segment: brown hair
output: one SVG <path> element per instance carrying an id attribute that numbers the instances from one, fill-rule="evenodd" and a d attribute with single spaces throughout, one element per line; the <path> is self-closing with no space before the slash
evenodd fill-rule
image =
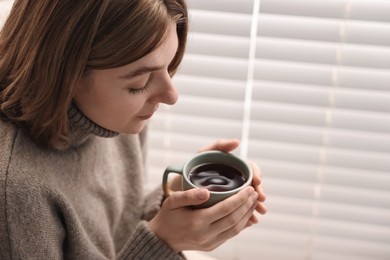
<path id="1" fill-rule="evenodd" d="M 44 144 L 57 149 L 67 147 L 69 140 L 69 129 L 67 112 L 73 97 L 75 82 L 89 69 L 105 69 L 119 67 L 133 62 L 155 50 L 161 43 L 170 21 L 176 21 L 179 46 L 177 53 L 169 68 L 171 75 L 175 73 L 183 57 L 188 29 L 188 16 L 185 0 L 21 0 L 15 0 L 10 14 L 4 25 L 0 35 L 0 116 L 24 127 L 34 139 Z"/>

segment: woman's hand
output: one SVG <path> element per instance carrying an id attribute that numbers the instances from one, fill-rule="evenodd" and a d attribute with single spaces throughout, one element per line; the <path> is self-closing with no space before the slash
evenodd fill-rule
<path id="1" fill-rule="evenodd" d="M 251 161 L 247 161 L 251 166 L 253 173 L 253 178 L 252 185 L 254 188 L 258 195 L 256 210 L 259 213 L 263 215 L 266 214 L 267 210 L 264 204 L 262 203 L 266 200 L 266 196 L 261 185 L 261 173 L 260 169 L 257 164 Z M 254 215 L 253 214 L 250 220 L 250 225 L 258 223 L 258 218 Z"/>
<path id="2" fill-rule="evenodd" d="M 164 202 L 161 209 L 157 214 L 149 223 L 150 229 L 162 240 L 174 250 L 178 252 L 185 250 L 195 250 L 210 251 L 217 247 L 243 230 L 250 222 L 253 212 L 258 205 L 257 199 L 259 194 L 251 187 L 247 187 L 238 193 L 211 207 L 202 209 L 194 209 L 188 206 L 194 205 L 198 205 L 208 200 L 210 195 L 208 189 L 193 189 L 185 191 L 173 192 Z"/>
<path id="3" fill-rule="evenodd" d="M 261 175 L 261 171 L 258 165 L 252 161 L 248 161 L 248 162 L 252 169 L 253 173 L 253 178 L 252 185 L 258 194 L 258 200 L 256 210 L 259 213 L 264 215 L 268 211 L 263 203 L 266 199 L 266 196 L 261 185 L 262 184 L 261 179 L 262 179 Z M 236 139 L 221 139 L 201 149 L 200 148 L 200 152 L 211 150 L 217 150 L 227 152 L 231 152 L 239 146 L 239 141 Z M 254 214 L 249 221 L 248 225 L 259 223 L 257 218 Z"/>
<path id="4" fill-rule="evenodd" d="M 180 177 L 176 178 L 173 182 L 171 188 L 178 192 L 173 192 L 164 202 L 161 209 L 158 213 L 149 223 L 150 229 L 161 239 L 177 252 L 184 250 L 195 250 L 210 251 L 236 235 L 245 228 L 259 222 L 254 214 L 255 210 L 261 214 L 266 214 L 266 209 L 263 203 L 266 197 L 261 186 L 261 173 L 259 168 L 254 162 L 248 162 L 252 169 L 254 175 L 253 178 L 252 187 L 248 187 L 236 194 L 209 208 L 201 209 L 194 209 L 188 206 L 201 204 L 207 201 L 210 195 L 208 189 L 193 189 L 185 191 L 177 191 L 181 189 L 179 183 L 181 183 Z M 239 141 L 235 139 L 221 139 L 199 150 L 199 152 L 211 150 L 217 150 L 225 152 L 230 152 L 239 146 Z"/>

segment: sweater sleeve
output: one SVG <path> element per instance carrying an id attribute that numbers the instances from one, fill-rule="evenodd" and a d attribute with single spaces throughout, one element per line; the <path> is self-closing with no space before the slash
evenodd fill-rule
<path id="1" fill-rule="evenodd" d="M 161 187 L 158 187 L 153 190 L 146 196 L 144 200 L 143 211 L 142 219 L 149 221 L 156 215 L 159 210 L 160 210 L 163 199 L 163 192 Z"/>
<path id="2" fill-rule="evenodd" d="M 5 233 L 0 233 L 0 259 L 61 259 L 70 257 L 72 259 L 113 259 L 134 260 L 153 259 L 182 260 L 186 258 L 180 253 L 177 253 L 156 236 L 149 228 L 146 221 L 139 221 L 129 238 L 118 254 L 114 257 L 114 248 L 104 250 L 92 242 L 82 228 L 77 227 L 79 224 L 75 214 L 72 213 L 72 209 L 58 195 L 43 187 L 38 187 L 33 185 L 20 187 L 24 192 L 13 193 L 8 192 L 6 198 L 2 197 L 1 204 L 5 203 L 6 215 L 0 215 L 0 224 L 5 224 L 4 229 Z"/>
<path id="3" fill-rule="evenodd" d="M 181 260 L 185 259 L 184 255 L 180 253 L 178 254 L 174 251 L 155 235 L 149 228 L 146 221 L 141 221 L 138 225 L 130 240 L 127 244 L 127 247 L 123 248 L 119 255 L 118 259 L 129 260 L 157 259 L 172 260 Z"/>

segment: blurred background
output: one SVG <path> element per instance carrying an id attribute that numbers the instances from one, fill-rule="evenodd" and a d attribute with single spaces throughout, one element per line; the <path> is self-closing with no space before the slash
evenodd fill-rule
<path id="1" fill-rule="evenodd" d="M 167 165 L 180 165 L 201 147 L 219 138 L 239 138 L 242 146 L 235 153 L 258 163 L 262 170 L 267 200 L 268 214 L 260 217 L 260 224 L 246 230 L 216 250 L 205 254 L 221 260 L 357 260 L 390 259 L 390 0 L 189 0 L 190 14 L 190 32 L 187 53 L 180 71 L 174 78 L 180 95 L 179 102 L 174 107 L 163 107 L 151 123 L 148 186 L 153 187 L 161 183 L 162 173 Z"/>
<path id="2" fill-rule="evenodd" d="M 262 169 L 264 186 L 267 196 L 268 215 L 259 216 L 260 223 L 246 230 L 214 251 L 203 254 L 214 259 L 230 260 L 390 260 L 390 0 L 188 0 L 190 11 L 190 32 L 187 53 L 180 70 L 174 79 L 180 95 L 178 105 L 171 107 L 162 107 L 150 125 L 147 189 L 160 185 L 163 171 L 167 165 L 179 166 L 200 148 L 219 138 L 239 138 L 242 145 L 234 154 L 257 162 Z M 0 0 L 0 22 L 3 22 L 12 0 Z M 197 254 L 194 259 L 202 259 Z"/>

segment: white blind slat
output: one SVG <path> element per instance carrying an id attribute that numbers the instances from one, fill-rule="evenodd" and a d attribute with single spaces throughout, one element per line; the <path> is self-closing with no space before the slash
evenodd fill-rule
<path id="1" fill-rule="evenodd" d="M 189 42 L 187 48 L 187 54 L 194 54 L 215 56 L 230 57 L 241 58 L 246 59 L 248 56 L 249 46 L 249 42 L 248 38 L 235 36 L 215 35 L 206 34 L 200 33 L 193 33 L 189 35 Z M 224 45 L 224 48 L 219 47 Z"/>
<path id="2" fill-rule="evenodd" d="M 287 39 L 264 37 L 259 37 L 257 41 L 257 58 L 268 60 L 281 60 L 295 62 L 321 64 L 335 64 L 353 67 L 363 67 L 383 69 L 390 69 L 390 47 L 350 44 L 343 44 L 326 42 L 310 41 L 305 41 L 293 39 Z M 242 38 L 240 41 L 230 38 L 233 44 L 240 45 L 235 49 L 241 53 L 245 53 L 245 42 Z M 206 45 L 205 41 L 209 41 L 209 44 L 218 44 L 217 40 L 204 39 L 203 45 Z M 221 53 L 221 48 L 214 53 L 215 56 Z M 220 37 L 220 43 L 224 39 Z M 339 54 L 339 62 L 337 59 Z"/>
<path id="3" fill-rule="evenodd" d="M 190 15 L 192 20 L 191 24 L 190 24 L 192 32 L 198 32 L 211 34 L 222 35 L 229 35 L 234 36 L 249 37 L 251 24 L 251 19 L 250 15 L 235 13 L 213 12 L 193 9 Z M 212 24 L 210 24 L 210 17 L 212 17 Z"/>
<path id="4" fill-rule="evenodd" d="M 211 1 L 207 0 L 198 0 L 196 1 L 188 1 L 189 6 L 190 8 L 193 12 L 199 9 L 200 10 L 205 10 L 217 12 L 225 12 L 238 13 L 251 14 L 252 12 L 253 4 L 253 0 L 242 0 L 238 1 L 234 0 L 215 0 Z"/>
<path id="5" fill-rule="evenodd" d="M 248 64 L 245 59 L 236 59 L 223 57 L 194 55 L 189 54 L 183 61 L 180 71 L 183 74 L 195 75 L 199 75 L 205 77 L 218 77 L 227 79 L 238 80 L 246 80 L 246 73 Z M 224 74 L 228 71 L 228 75 Z"/>
<path id="6" fill-rule="evenodd" d="M 192 96 L 212 98 L 218 98 L 228 100 L 243 100 L 244 96 L 245 81 L 217 78 L 197 76 L 185 75 L 187 76 L 180 75 L 174 76 L 174 83 L 178 86 L 178 90 L 181 95 L 188 96 Z"/>

